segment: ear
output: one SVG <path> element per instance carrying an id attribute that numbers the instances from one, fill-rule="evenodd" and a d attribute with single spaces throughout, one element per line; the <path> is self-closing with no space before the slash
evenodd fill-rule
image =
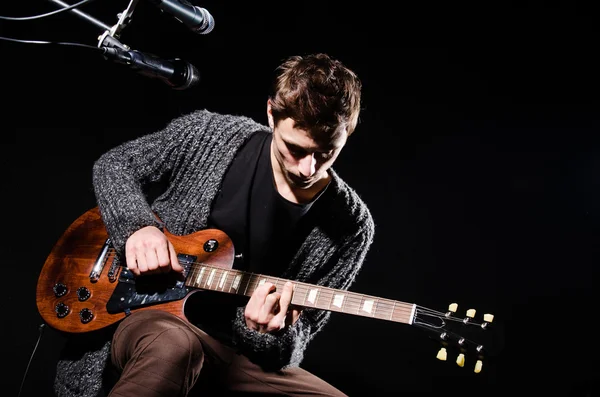
<path id="1" fill-rule="evenodd" d="M 272 113 L 271 102 L 269 98 L 267 101 L 267 116 L 269 125 L 272 130 L 274 127 L 274 122 Z"/>

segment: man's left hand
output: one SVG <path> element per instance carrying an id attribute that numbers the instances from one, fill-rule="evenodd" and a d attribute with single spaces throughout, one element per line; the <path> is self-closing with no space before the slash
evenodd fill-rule
<path id="1" fill-rule="evenodd" d="M 293 306 L 290 307 L 294 287 L 293 283 L 288 281 L 285 284 L 281 292 L 277 291 L 274 284 L 267 282 L 258 287 L 253 293 L 245 309 L 245 313 L 246 325 L 251 329 L 256 330 L 261 333 L 270 333 L 279 331 L 287 326 L 295 323 L 298 319 L 301 311 Z"/>

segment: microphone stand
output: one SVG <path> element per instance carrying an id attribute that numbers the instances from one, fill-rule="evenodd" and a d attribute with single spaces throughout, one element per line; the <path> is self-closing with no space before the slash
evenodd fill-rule
<path id="1" fill-rule="evenodd" d="M 103 33 L 98 38 L 98 48 L 107 47 L 112 48 L 116 47 L 127 51 L 131 49 L 128 46 L 121 43 L 118 39 L 122 31 L 131 21 L 134 10 L 139 0 L 130 0 L 129 4 L 125 10 L 117 15 L 118 17 L 118 22 L 114 25 L 112 27 L 85 13 L 75 8 L 68 10 L 71 12 L 102 29 Z M 64 8 L 71 6 L 61 0 L 60 0 L 48 0 Z"/>
<path id="2" fill-rule="evenodd" d="M 98 38 L 98 47 L 103 53 L 104 59 L 110 59 L 118 63 L 127 65 L 140 73 L 149 77 L 162 79 L 176 89 L 186 89 L 195 84 L 199 81 L 197 69 L 192 65 L 179 59 L 168 61 L 163 61 L 149 54 L 140 53 L 121 43 L 118 39 L 122 31 L 131 21 L 132 15 L 139 0 L 130 0 L 129 4 L 125 10 L 118 14 L 118 22 L 112 27 L 75 8 L 68 10 L 80 17 L 102 29 L 103 33 Z M 64 8 L 68 8 L 71 5 L 60 0 L 48 0 Z"/>

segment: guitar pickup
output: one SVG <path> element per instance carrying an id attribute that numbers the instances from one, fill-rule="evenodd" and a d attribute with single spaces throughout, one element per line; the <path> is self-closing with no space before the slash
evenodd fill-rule
<path id="1" fill-rule="evenodd" d="M 180 264 L 184 269 L 184 280 L 181 280 L 177 281 L 177 287 L 182 287 L 184 286 L 184 282 L 187 277 L 192 266 L 196 261 L 197 260 L 197 256 L 185 254 L 178 254 L 177 257 Z"/>

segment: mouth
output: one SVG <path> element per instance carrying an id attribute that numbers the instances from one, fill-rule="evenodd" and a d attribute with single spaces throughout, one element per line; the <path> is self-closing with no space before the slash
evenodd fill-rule
<path id="1" fill-rule="evenodd" d="M 294 185 L 301 187 L 305 187 L 310 186 L 313 182 L 314 177 L 304 178 L 300 177 L 297 175 L 292 173 L 288 173 L 288 178 L 292 181 Z"/>

